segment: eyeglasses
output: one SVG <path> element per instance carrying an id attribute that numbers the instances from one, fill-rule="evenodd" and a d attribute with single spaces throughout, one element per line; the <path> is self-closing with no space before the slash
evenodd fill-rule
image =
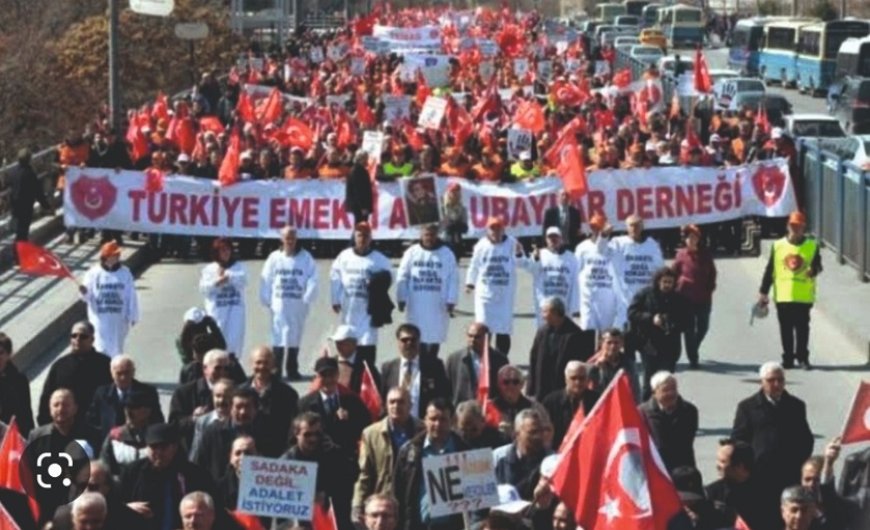
<path id="1" fill-rule="evenodd" d="M 92 337 L 88 334 L 82 333 L 71 333 L 70 338 L 73 339 L 86 339 Z"/>
<path id="2" fill-rule="evenodd" d="M 523 381 L 519 379 L 505 379 L 501 381 L 501 384 L 506 385 L 520 385 Z"/>
<path id="3" fill-rule="evenodd" d="M 399 338 L 399 341 L 403 343 L 412 343 L 417 342 L 418 339 L 415 337 L 403 337 Z"/>

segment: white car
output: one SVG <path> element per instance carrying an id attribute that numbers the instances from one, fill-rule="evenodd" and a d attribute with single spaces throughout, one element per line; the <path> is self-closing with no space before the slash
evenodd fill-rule
<path id="1" fill-rule="evenodd" d="M 614 47 L 615 49 L 624 53 L 630 53 L 631 48 L 635 45 L 639 45 L 640 41 L 638 37 L 634 36 L 618 36 L 614 41 Z"/>
<path id="2" fill-rule="evenodd" d="M 627 26 L 640 27 L 640 18 L 636 16 L 632 15 L 621 15 L 614 18 L 614 24 L 618 26 Z"/>
<path id="3" fill-rule="evenodd" d="M 854 156 L 852 159 L 852 163 L 859 168 L 866 170 L 870 169 L 870 135 L 855 135 L 848 138 L 853 141 L 855 147 L 854 152 Z"/>
<path id="4" fill-rule="evenodd" d="M 711 81 L 714 85 L 719 82 L 725 80 L 738 78 L 740 76 L 738 72 L 734 70 L 724 69 L 710 69 L 709 72 Z"/>
<path id="5" fill-rule="evenodd" d="M 674 74 L 678 59 L 676 54 L 672 54 L 664 56 L 659 59 L 657 64 L 658 70 L 664 74 L 665 72 Z M 693 71 L 694 63 L 691 57 L 687 55 L 679 55 L 679 64 L 681 65 L 683 73 L 688 73 Z"/>
<path id="6" fill-rule="evenodd" d="M 739 77 L 735 77 L 714 81 L 712 89 L 714 105 L 716 109 L 724 110 L 729 108 L 733 99 L 739 94 L 753 92 L 766 92 L 766 88 L 763 82 L 757 78 Z"/>
<path id="7" fill-rule="evenodd" d="M 845 138 L 846 134 L 837 118 L 825 114 L 800 113 L 785 116 L 785 133 L 794 139 L 803 138 Z"/>
<path id="8" fill-rule="evenodd" d="M 657 46 L 639 44 L 632 47 L 629 53 L 630 57 L 638 60 L 647 65 L 658 65 L 659 61 L 664 55 L 661 49 Z"/>

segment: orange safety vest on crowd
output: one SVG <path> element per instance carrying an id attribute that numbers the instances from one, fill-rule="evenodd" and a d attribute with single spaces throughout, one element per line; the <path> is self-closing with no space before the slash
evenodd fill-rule
<path id="1" fill-rule="evenodd" d="M 319 169 L 318 176 L 322 179 L 342 179 L 346 178 L 349 173 L 349 168 L 341 166 L 332 167 L 328 165 L 324 165 Z"/>
<path id="2" fill-rule="evenodd" d="M 83 141 L 77 145 L 71 146 L 65 143 L 61 144 L 58 149 L 58 156 L 59 162 L 62 167 L 62 171 L 58 179 L 56 189 L 63 190 L 65 186 L 65 171 L 67 166 L 79 166 L 87 162 L 90 154 L 90 148 L 89 144 Z"/>
<path id="3" fill-rule="evenodd" d="M 283 178 L 286 180 L 309 179 L 313 177 L 314 173 L 312 169 L 304 166 L 298 169 L 291 166 L 287 166 L 284 170 L 283 174 Z"/>
<path id="4" fill-rule="evenodd" d="M 460 177 L 464 178 L 467 177 L 468 170 L 468 164 L 462 163 L 456 166 L 453 165 L 449 162 L 443 162 L 439 168 L 439 173 L 444 176 L 449 176 Z"/>
<path id="5" fill-rule="evenodd" d="M 484 166 L 481 162 L 472 166 L 472 171 L 478 180 L 484 182 L 499 182 L 501 173 L 499 164 L 488 167 Z"/>

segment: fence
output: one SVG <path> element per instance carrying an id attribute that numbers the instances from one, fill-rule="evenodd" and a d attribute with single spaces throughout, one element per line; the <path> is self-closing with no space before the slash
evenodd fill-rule
<path id="1" fill-rule="evenodd" d="M 32 158 L 33 167 L 39 177 L 50 203 L 54 204 L 53 196 L 60 170 L 56 162 L 57 158 L 57 149 L 53 147 L 35 153 Z M 9 172 L 19 164 L 15 163 L 0 167 L 0 239 L 4 238 L 11 232 L 11 188 L 12 184 L 9 180 Z"/>

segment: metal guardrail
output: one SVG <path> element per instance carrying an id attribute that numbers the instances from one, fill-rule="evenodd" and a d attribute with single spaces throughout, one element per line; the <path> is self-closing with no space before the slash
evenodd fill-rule
<path id="1" fill-rule="evenodd" d="M 870 200 L 870 172 L 855 165 L 834 152 L 824 149 L 815 142 L 801 141 L 799 145 L 799 174 L 803 181 L 804 197 L 809 225 L 820 241 L 835 252 L 839 264 L 848 264 L 857 270 L 859 280 L 863 282 L 870 281 L 870 216 L 867 211 Z"/>
<path id="2" fill-rule="evenodd" d="M 52 147 L 41 150 L 32 156 L 32 165 L 40 179 L 49 202 L 53 203 L 53 195 L 60 172 L 57 163 L 57 147 Z M 0 167 L 0 240 L 10 234 L 11 226 L 11 182 L 9 182 L 9 173 L 18 166 L 17 162 Z"/>

